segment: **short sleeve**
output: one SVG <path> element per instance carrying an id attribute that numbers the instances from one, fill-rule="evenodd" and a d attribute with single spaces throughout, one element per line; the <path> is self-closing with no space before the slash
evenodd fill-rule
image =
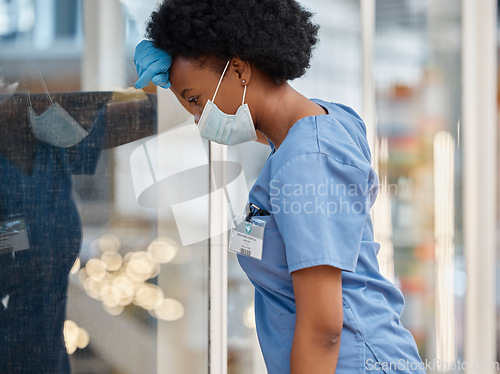
<path id="1" fill-rule="evenodd" d="M 286 258 L 289 272 L 318 265 L 329 265 L 346 271 L 355 272 L 363 231 L 370 205 L 367 191 L 368 187 L 368 176 L 364 171 L 354 166 L 340 162 L 324 154 L 311 153 L 297 156 L 290 160 L 275 173 L 270 182 L 270 201 L 272 212 L 285 244 Z"/>
<path id="2" fill-rule="evenodd" d="M 90 175 L 94 174 L 99 160 L 100 154 L 105 138 L 106 117 L 105 113 L 105 109 L 101 109 L 88 136 L 80 143 L 68 149 L 68 157 L 70 166 L 73 174 L 80 175 Z"/>

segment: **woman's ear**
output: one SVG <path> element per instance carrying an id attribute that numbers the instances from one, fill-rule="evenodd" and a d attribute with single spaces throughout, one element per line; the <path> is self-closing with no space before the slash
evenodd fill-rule
<path id="1" fill-rule="evenodd" d="M 240 58 L 236 57 L 232 59 L 231 64 L 232 71 L 237 75 L 237 79 L 239 80 L 242 85 L 248 85 L 251 79 L 251 66 L 249 62 L 241 60 Z"/>

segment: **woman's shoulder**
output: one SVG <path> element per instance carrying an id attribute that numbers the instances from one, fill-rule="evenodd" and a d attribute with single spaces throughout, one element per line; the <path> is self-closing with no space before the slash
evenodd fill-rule
<path id="1" fill-rule="evenodd" d="M 368 143 L 366 127 L 362 119 L 352 108 L 342 104 L 328 102 L 320 100 L 313 100 L 326 108 L 329 114 L 321 118 L 322 122 L 318 124 L 318 140 L 323 153 L 332 153 L 348 162 L 350 160 L 356 163 L 371 163 L 371 154 Z"/>
<path id="2" fill-rule="evenodd" d="M 299 120 L 291 129 L 283 142 L 273 155 L 273 168 L 276 172 L 290 160 L 296 157 L 309 157 L 313 158 L 320 154 L 334 161 L 353 166 L 368 174 L 371 167 L 371 156 L 366 136 L 366 129 L 364 123 L 354 110 L 344 105 L 313 99 L 317 103 L 327 110 L 329 114 L 307 117 Z"/>

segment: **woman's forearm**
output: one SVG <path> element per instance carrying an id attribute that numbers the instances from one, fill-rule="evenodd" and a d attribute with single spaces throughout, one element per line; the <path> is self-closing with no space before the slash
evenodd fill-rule
<path id="1" fill-rule="evenodd" d="M 106 136 L 103 148 L 111 148 L 137 140 L 148 136 L 157 134 L 157 100 L 155 95 L 150 95 L 142 97 L 138 99 L 134 98 L 133 94 L 128 95 L 132 97 L 127 100 L 127 94 L 122 94 L 119 100 L 109 103 L 106 107 Z"/>

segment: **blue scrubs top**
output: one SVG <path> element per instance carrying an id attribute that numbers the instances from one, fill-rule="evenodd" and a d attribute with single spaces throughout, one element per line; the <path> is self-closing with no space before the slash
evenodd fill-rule
<path id="1" fill-rule="evenodd" d="M 105 135 L 105 118 L 103 114 L 96 122 L 89 136 L 76 146 L 69 148 L 59 148 L 37 141 L 32 175 L 25 174 L 0 153 L 0 222 L 13 217 L 23 217 L 27 224 L 30 249 L 16 252 L 15 257 L 10 254 L 0 254 L 0 300 L 9 295 L 7 308 L 0 304 L 0 373 L 71 373 L 63 336 L 63 327 L 66 317 L 66 306 L 68 275 L 80 251 L 81 239 L 81 223 L 72 195 L 72 174 L 94 174 Z"/>
<path id="2" fill-rule="evenodd" d="M 269 374 L 284 374 L 290 372 L 290 353 L 294 333 L 296 308 L 291 275 L 293 271 L 319 265 L 329 265 L 342 270 L 343 323 L 337 374 L 355 374 L 387 369 L 392 372 L 417 374 L 425 372 L 412 335 L 401 325 L 400 316 L 405 304 L 401 292 L 380 274 L 377 256 L 380 246 L 374 239 L 370 210 L 378 192 L 379 180 L 372 166 L 365 125 L 353 110 L 345 106 L 318 100 L 313 100 L 327 110 L 328 114 L 303 118 L 295 123 L 279 148 L 271 153 L 250 192 L 249 201 L 272 214 L 258 218 L 266 221 L 262 260 L 238 255 L 240 264 L 255 287 L 255 312 L 258 337 Z"/>

